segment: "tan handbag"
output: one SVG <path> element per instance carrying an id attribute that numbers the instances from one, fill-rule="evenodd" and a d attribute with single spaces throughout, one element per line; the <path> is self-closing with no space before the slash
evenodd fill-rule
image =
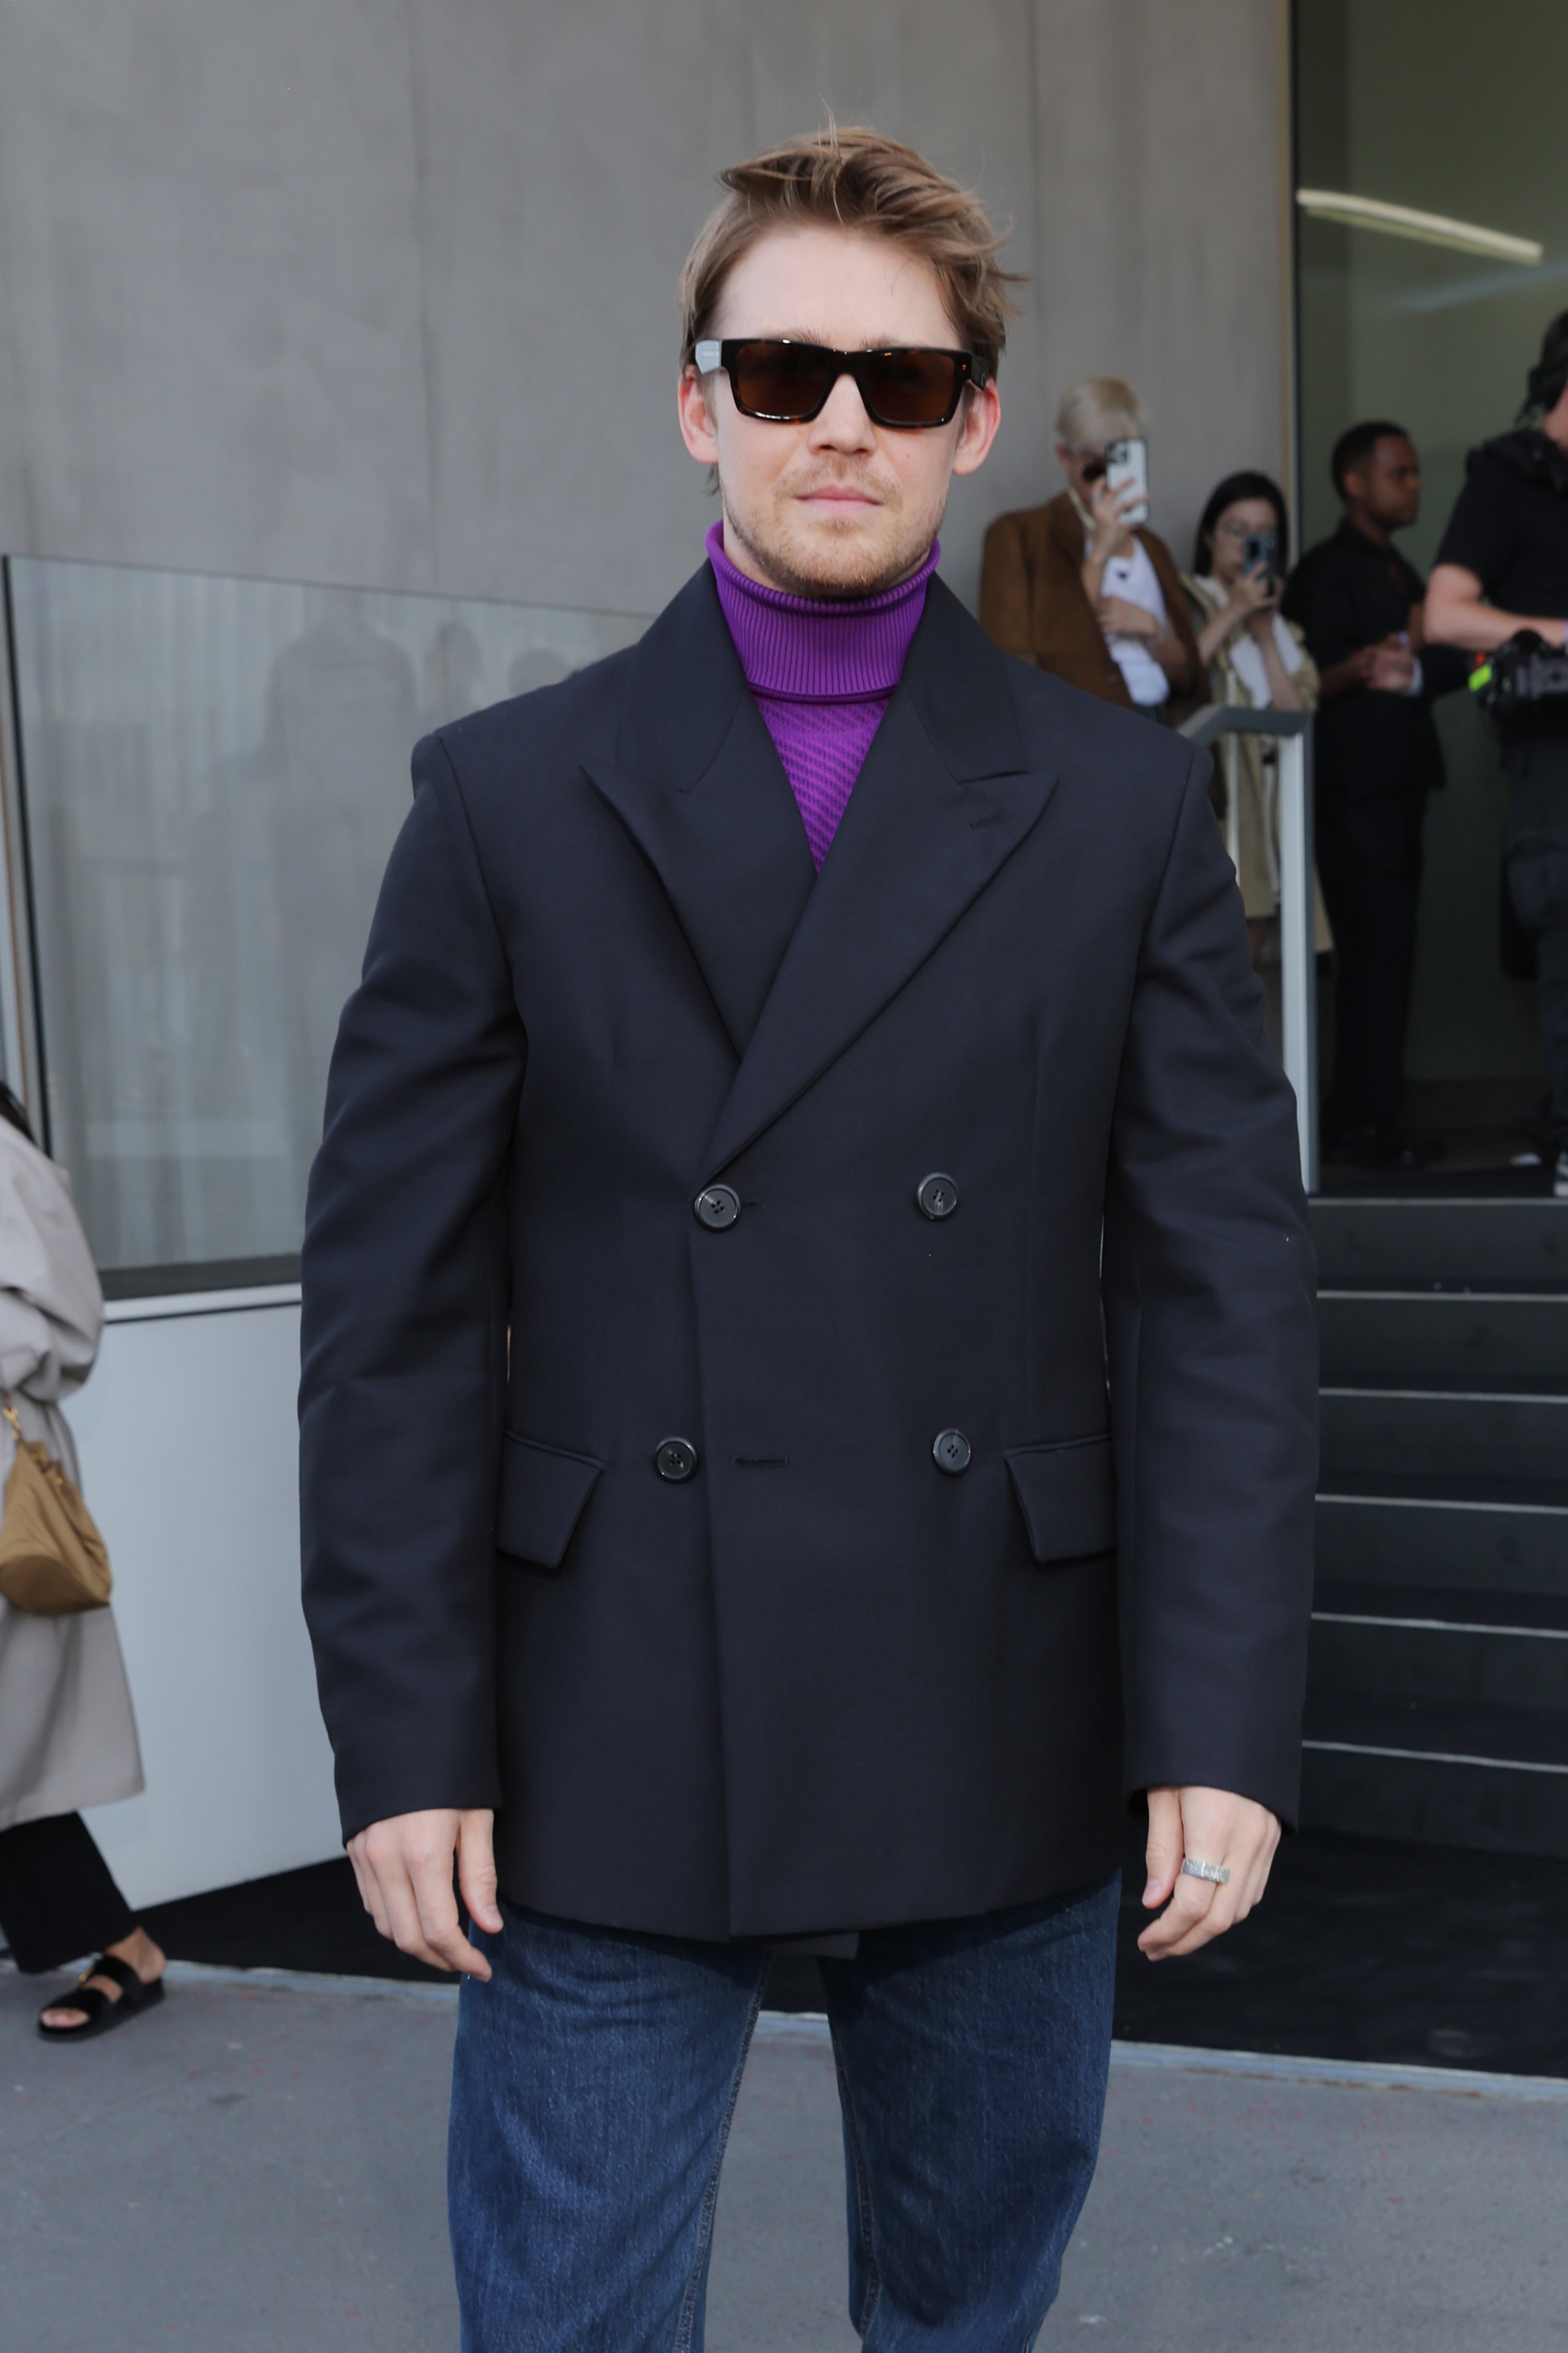
<path id="1" fill-rule="evenodd" d="M 5 1398 L 0 1408 L 16 1440 L 15 1459 L 5 1484 L 0 1531 L 0 1593 L 13 1607 L 37 1614 L 67 1615 L 101 1608 L 109 1601 L 111 1581 L 106 1546 L 77 1487 L 42 1442 L 26 1440 L 10 1398 Z"/>

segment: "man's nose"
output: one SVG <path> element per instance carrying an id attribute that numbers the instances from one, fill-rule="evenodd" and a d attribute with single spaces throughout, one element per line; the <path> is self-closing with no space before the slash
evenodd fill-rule
<path id="1" fill-rule="evenodd" d="M 812 447 L 866 448 L 874 446 L 874 428 L 854 378 L 846 373 L 837 377 L 821 411 L 809 427 Z"/>

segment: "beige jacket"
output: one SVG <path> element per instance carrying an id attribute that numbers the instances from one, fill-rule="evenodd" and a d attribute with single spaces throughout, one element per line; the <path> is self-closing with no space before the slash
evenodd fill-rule
<path id="1" fill-rule="evenodd" d="M 0 1829 L 131 1796 L 144 1785 L 129 1689 L 110 1609 L 55 1619 L 18 1611 L 0 1599 Z M 100 1287 L 64 1173 L 5 1120 L 0 1120 L 0 1388 L 9 1394 L 26 1438 L 41 1440 L 76 1478 L 75 1447 L 58 1402 L 85 1382 L 96 1357 L 104 1316 Z M 10 1425 L 0 1418 L 0 1484 L 8 1476 L 16 1450 Z"/>
<path id="2" fill-rule="evenodd" d="M 980 622 L 999 646 L 1079 687 L 1131 710 L 1132 701 L 1081 583 L 1086 526 L 1070 491 L 1065 491 L 1041 508 L 1002 515 L 988 527 L 984 544 L 980 604 Z M 1195 690 L 1202 677 L 1195 639 L 1175 564 L 1163 541 L 1142 526 L 1134 533 L 1148 553 L 1166 604 L 1168 618 L 1184 649 L 1185 673 L 1172 681 L 1174 695 Z"/>
<path id="3" fill-rule="evenodd" d="M 1279 909 L 1278 780 L 1271 745 L 1257 736 L 1226 735 L 1215 746 L 1215 772 L 1221 790 L 1219 816 L 1249 919 L 1271 919 Z M 1232 660 L 1234 637 L 1220 647 L 1208 669 L 1208 700 L 1221 705 L 1253 707 L 1254 696 Z M 1226 593 L 1212 579 L 1182 575 L 1199 631 L 1224 609 Z M 1299 664 L 1292 675 L 1306 709 L 1315 712 L 1319 700 L 1319 674 L 1299 628 L 1284 621 L 1298 651 Z M 1314 871 L 1316 949 L 1324 953 L 1333 943 Z"/>

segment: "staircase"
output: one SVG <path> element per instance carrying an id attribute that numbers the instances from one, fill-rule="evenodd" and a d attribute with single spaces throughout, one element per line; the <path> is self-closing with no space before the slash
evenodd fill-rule
<path id="1" fill-rule="evenodd" d="M 1303 1802 L 1304 1823 L 1372 1834 L 1568 1857 L 1568 1206 L 1540 1200 L 1329 1198 L 1311 1204 L 1320 1263 L 1322 1432 Z"/>

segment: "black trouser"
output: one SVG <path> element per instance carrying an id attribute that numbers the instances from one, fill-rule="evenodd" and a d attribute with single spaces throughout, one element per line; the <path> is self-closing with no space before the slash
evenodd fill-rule
<path id="1" fill-rule="evenodd" d="M 1425 783 L 1375 795 L 1351 788 L 1325 764 L 1316 786 L 1316 851 L 1320 880 L 1333 934 L 1335 983 L 1334 1076 L 1324 1121 L 1331 1134 L 1373 1126 L 1396 1126 L 1404 1109 L 1404 1058 L 1415 958 L 1426 788 Z"/>
<path id="2" fill-rule="evenodd" d="M 1515 913 L 1536 947 L 1538 1011 L 1550 1087 L 1548 1141 L 1552 1155 L 1568 1154 L 1568 734 L 1504 741 L 1504 759 L 1512 788 L 1506 852 L 1508 883 Z"/>
<path id="3" fill-rule="evenodd" d="M 80 1957 L 93 1956 L 132 1935 L 136 1921 L 81 1817 L 73 1811 L 0 1830 L 0 1931 L 19 1970 L 42 1972 Z"/>

